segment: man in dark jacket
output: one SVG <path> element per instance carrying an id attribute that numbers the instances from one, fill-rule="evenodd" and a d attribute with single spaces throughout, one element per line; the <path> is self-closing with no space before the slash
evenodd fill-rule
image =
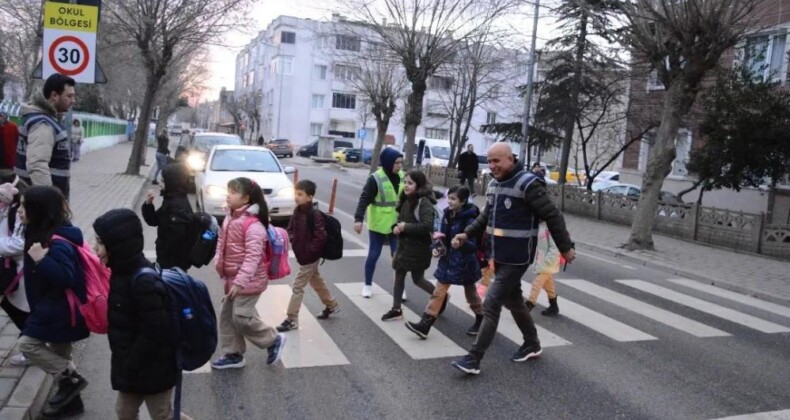
<path id="1" fill-rule="evenodd" d="M 526 341 L 512 357 L 512 361 L 521 362 L 539 356 L 542 352 L 534 323 L 526 306 L 521 287 L 521 278 L 535 257 L 539 221 L 544 220 L 559 250 L 569 263 L 575 258 L 575 252 L 562 215 L 549 198 L 544 181 L 533 173 L 524 170 L 523 165 L 514 163 L 510 146 L 505 143 L 497 143 L 488 150 L 489 167 L 494 178 L 489 185 L 487 192 L 487 204 L 480 216 L 460 234 L 453 238 L 452 247 L 459 248 L 470 238 L 476 237 L 484 231 L 490 236 L 489 251 L 494 262 L 496 279 L 489 288 L 484 303 L 484 318 L 478 337 L 468 355 L 457 361 L 453 362 L 453 366 L 468 374 L 480 374 L 480 361 L 495 336 L 502 306 L 506 306 L 511 312 Z"/>
<path id="2" fill-rule="evenodd" d="M 116 407 L 116 413 L 119 419 L 136 419 L 141 405 L 144 401 L 153 419 L 172 419 L 172 410 L 170 399 L 180 373 L 176 366 L 175 347 L 171 339 L 171 324 L 168 295 L 165 284 L 156 275 L 142 274 L 135 278 L 135 273 L 144 268 L 153 266 L 143 255 L 144 240 L 141 222 L 137 215 L 130 209 L 116 209 L 105 213 L 94 222 L 93 227 L 96 234 L 96 250 L 103 263 L 111 269 L 108 319 L 109 323 L 108 337 L 111 353 L 111 383 L 114 390 L 119 391 Z"/>
<path id="3" fill-rule="evenodd" d="M 164 168 L 168 163 L 168 157 L 170 153 L 169 146 L 170 141 L 168 136 L 166 130 L 162 130 L 160 134 L 157 138 L 157 147 L 156 156 L 157 168 L 152 184 L 157 185 L 160 172 L 162 172 Z"/>
<path id="4" fill-rule="evenodd" d="M 325 308 L 316 318 L 321 319 L 327 319 L 330 315 L 339 311 L 337 302 L 333 297 L 321 275 L 318 268 L 322 252 L 327 240 L 324 216 L 314 209 L 313 198 L 316 192 L 316 184 L 309 180 L 300 180 L 295 187 L 295 202 L 297 206 L 289 222 L 287 229 L 294 253 L 299 264 L 299 270 L 292 287 L 293 291 L 287 310 L 287 317 L 276 330 L 283 332 L 298 329 L 298 315 L 303 299 L 305 287 L 309 284 L 317 293 Z"/>
<path id="5" fill-rule="evenodd" d="M 474 184 L 478 174 L 479 166 L 478 156 L 474 152 L 474 148 L 472 144 L 467 145 L 467 151 L 461 153 L 458 159 L 458 169 L 461 174 L 461 184 L 468 183 L 468 187 L 473 196 L 475 193 Z"/>
<path id="6" fill-rule="evenodd" d="M 154 209 L 153 201 L 156 195 L 151 191 L 142 207 L 142 214 L 145 221 L 148 225 L 158 227 L 156 242 L 157 263 L 163 268 L 179 267 L 186 272 L 191 266 L 189 256 L 192 246 L 197 241 L 193 229 L 194 215 L 188 199 L 188 172 L 184 164 L 176 162 L 168 165 L 163 169 L 162 176 L 164 184 L 164 188 L 161 193 L 163 197 L 163 204 L 158 210 Z"/>

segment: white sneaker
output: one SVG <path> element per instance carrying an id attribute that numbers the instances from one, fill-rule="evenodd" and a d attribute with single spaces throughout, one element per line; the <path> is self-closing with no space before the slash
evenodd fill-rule
<path id="1" fill-rule="evenodd" d="M 362 291 L 361 295 L 366 298 L 370 298 L 372 295 L 372 286 L 370 285 L 364 285 Z"/>
<path id="2" fill-rule="evenodd" d="M 404 302 L 408 301 L 407 300 L 406 290 L 404 289 L 402 296 L 402 301 Z"/>
<path id="3" fill-rule="evenodd" d="M 21 353 L 19 353 L 9 358 L 9 361 L 10 365 L 17 366 L 28 366 L 31 364 L 29 360 L 25 358 L 25 356 Z"/>

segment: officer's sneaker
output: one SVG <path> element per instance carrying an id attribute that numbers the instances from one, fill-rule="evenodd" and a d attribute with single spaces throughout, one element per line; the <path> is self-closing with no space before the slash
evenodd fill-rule
<path id="1" fill-rule="evenodd" d="M 529 345 L 525 344 L 520 347 L 513 356 L 512 359 L 515 362 L 523 362 L 528 360 L 532 358 L 536 358 L 542 354 L 542 349 L 539 343 L 534 344 Z"/>
<path id="2" fill-rule="evenodd" d="M 462 371 L 467 374 L 472 375 L 478 375 L 480 372 L 480 363 L 479 359 L 472 355 L 468 354 L 461 359 L 453 362 L 452 361 L 452 366 Z"/>
<path id="3" fill-rule="evenodd" d="M 245 360 L 242 354 L 235 353 L 233 354 L 226 354 L 218 359 L 211 362 L 211 367 L 218 370 L 236 368 L 241 368 L 245 366 Z"/>

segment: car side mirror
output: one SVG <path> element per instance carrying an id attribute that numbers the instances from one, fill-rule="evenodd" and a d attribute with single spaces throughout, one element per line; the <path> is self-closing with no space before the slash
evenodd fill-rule
<path id="1" fill-rule="evenodd" d="M 288 166 L 284 168 L 285 175 L 286 174 L 291 174 L 295 173 L 296 169 L 294 167 Z"/>

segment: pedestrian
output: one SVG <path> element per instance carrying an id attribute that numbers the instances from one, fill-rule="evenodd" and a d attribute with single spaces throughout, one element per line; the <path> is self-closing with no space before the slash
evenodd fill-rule
<path id="1" fill-rule="evenodd" d="M 160 183 L 158 181 L 159 175 L 168 164 L 168 157 L 170 153 L 169 146 L 169 138 L 167 134 L 166 130 L 162 130 L 157 138 L 157 148 L 155 157 L 157 165 L 157 169 L 154 176 L 152 183 L 153 185 L 157 185 Z"/>
<path id="2" fill-rule="evenodd" d="M 0 270 L 2 274 L 2 283 L 6 288 L 0 291 L 0 306 L 7 314 L 18 330 L 23 331 L 30 310 L 25 291 L 23 270 L 24 264 L 24 238 L 22 226 L 17 214 L 20 203 L 21 195 L 28 186 L 13 174 L 3 176 L 0 186 L 0 256 L 3 260 Z M 10 364 L 16 366 L 26 366 L 30 363 L 21 352 L 9 358 Z"/>
<path id="3" fill-rule="evenodd" d="M 72 358 L 72 343 L 88 338 L 89 332 L 80 311 L 70 307 L 66 291 L 71 290 L 81 302 L 86 301 L 85 277 L 75 245 L 81 246 L 84 240 L 81 230 L 70 223 L 71 211 L 60 189 L 49 186 L 32 186 L 26 190 L 22 197 L 18 213 L 19 220 L 25 227 L 25 257 L 24 264 L 25 290 L 31 311 L 19 338 L 19 349 L 30 362 L 55 378 L 57 390 L 49 399 L 42 413 L 46 417 L 55 417 L 77 414 L 85 411 L 79 394 L 87 385 L 88 381 L 78 373 Z M 53 235 L 57 235 L 67 240 L 53 239 Z"/>
<path id="4" fill-rule="evenodd" d="M 72 161 L 75 162 L 80 160 L 81 151 L 81 147 L 83 142 L 83 129 L 81 126 L 80 120 L 74 118 L 71 134 Z"/>
<path id="5" fill-rule="evenodd" d="M 75 102 L 75 81 L 70 77 L 56 73 L 48 77 L 41 93 L 36 92 L 29 103 L 22 105 L 21 112 L 23 123 L 19 131 L 19 141 L 16 153 L 15 170 L 22 180 L 32 186 L 53 186 L 58 187 L 68 201 L 70 189 L 71 146 L 67 131 L 60 126 L 59 115 L 67 112 Z"/>
<path id="6" fill-rule="evenodd" d="M 433 324 L 446 306 L 449 299 L 448 290 L 454 284 L 463 286 L 467 302 L 475 315 L 475 323 L 466 331 L 469 336 L 476 336 L 483 318 L 482 305 L 481 299 L 478 295 L 475 284 L 481 276 L 481 270 L 476 254 L 478 241 L 474 238 L 467 241 L 463 247 L 459 249 L 450 248 L 450 241 L 456 234 L 460 233 L 478 217 L 479 209 L 474 204 L 469 202 L 470 192 L 465 186 L 454 186 L 448 190 L 447 199 L 448 206 L 444 211 L 440 231 L 435 234 L 441 242 L 439 247 L 435 247 L 432 252 L 434 257 L 439 257 L 438 265 L 434 274 L 437 284 L 419 323 L 410 322 L 406 323 L 407 328 L 422 338 L 426 338 Z"/>
<path id="7" fill-rule="evenodd" d="M 10 120 L 8 113 L 4 111 L 0 111 L 0 169 L 14 169 L 16 160 L 16 152 L 19 135 L 19 131 L 17 126 L 14 122 Z"/>
<path id="8" fill-rule="evenodd" d="M 433 294 L 435 289 L 434 285 L 425 279 L 424 274 L 431 264 L 431 251 L 432 233 L 435 215 L 434 210 L 435 200 L 431 184 L 427 180 L 425 174 L 419 170 L 412 170 L 405 175 L 403 190 L 400 195 L 396 209 L 398 216 L 396 223 L 393 227 L 393 232 L 398 238 L 398 243 L 392 264 L 395 271 L 395 279 L 392 308 L 381 317 L 383 321 L 402 318 L 402 296 L 405 285 L 405 276 L 410 272 L 414 284 L 428 293 Z"/>
<path id="9" fill-rule="evenodd" d="M 365 282 L 362 292 L 363 297 L 370 298 L 372 294 L 373 277 L 376 265 L 385 243 L 389 244 L 391 256 L 394 256 L 398 242 L 397 236 L 393 235 L 392 228 L 396 223 L 398 215 L 396 208 L 398 196 L 402 190 L 401 181 L 404 175 L 401 169 L 403 155 L 394 148 L 386 147 L 381 150 L 380 157 L 380 166 L 378 170 L 369 176 L 360 196 L 354 217 L 355 221 L 354 229 L 358 235 L 362 232 L 364 216 L 367 212 L 367 219 L 369 238 L 368 254 L 365 263 Z"/>
<path id="10" fill-rule="evenodd" d="M 323 214 L 315 210 L 313 202 L 317 187 L 315 183 L 305 179 L 298 182 L 295 188 L 295 202 L 297 206 L 289 222 L 287 229 L 293 251 L 299 264 L 299 271 L 292 285 L 292 294 L 287 311 L 287 317 L 276 330 L 283 332 L 298 329 L 298 317 L 304 294 L 305 287 L 309 284 L 315 291 L 325 307 L 321 313 L 317 315 L 317 319 L 328 319 L 330 315 L 339 311 L 338 304 L 333 297 L 319 271 L 319 267 L 322 251 L 327 241 L 327 233 Z"/>
<path id="11" fill-rule="evenodd" d="M 142 214 L 145 221 L 149 226 L 157 227 L 156 250 L 158 264 L 164 269 L 178 267 L 186 272 L 191 266 L 189 255 L 191 250 L 190 243 L 194 241 L 192 228 L 194 219 L 194 214 L 188 198 L 189 174 L 184 164 L 176 162 L 165 166 L 162 172 L 163 184 L 161 190 L 163 201 L 159 209 L 155 210 L 153 203 L 156 195 L 152 190 L 148 193 L 147 198 L 142 207 Z"/>
<path id="12" fill-rule="evenodd" d="M 529 296 L 525 303 L 529 312 L 534 308 L 541 289 L 545 289 L 549 300 L 549 307 L 541 312 L 541 315 L 548 316 L 555 316 L 559 314 L 559 309 L 557 303 L 557 297 L 553 275 L 559 272 L 560 268 L 560 254 L 555 243 L 552 239 L 545 222 L 541 222 L 538 238 L 534 270 L 537 275 L 532 284 Z"/>
<path id="13" fill-rule="evenodd" d="M 280 359 L 286 339 L 285 334 L 279 333 L 272 327 L 264 323 L 258 315 L 256 304 L 268 285 L 267 262 L 265 258 L 265 250 L 268 244 L 269 211 L 260 186 L 249 178 L 239 177 L 228 182 L 227 206 L 228 211 L 219 234 L 216 269 L 224 285 L 219 327 L 220 343 L 223 356 L 211 363 L 213 369 L 242 368 L 245 364 L 246 339 L 260 348 L 264 348 L 268 350 L 267 364 L 274 364 Z"/>
<path id="14" fill-rule="evenodd" d="M 111 385 L 118 393 L 115 410 L 119 420 L 137 420 L 140 406 L 145 403 L 153 420 L 168 420 L 173 418 L 171 399 L 180 371 L 176 365 L 176 349 L 171 336 L 172 327 L 171 323 L 168 292 L 163 281 L 155 275 L 144 273 L 135 278 L 135 274 L 142 269 L 154 267 L 143 255 L 144 244 L 143 229 L 139 217 L 130 209 L 114 209 L 94 220 L 93 228 L 96 233 L 95 251 L 101 262 L 111 269 L 108 319 L 109 323 L 108 338 L 111 354 Z M 182 414 L 181 419 L 190 418 Z"/>
<path id="15" fill-rule="evenodd" d="M 461 174 L 461 184 L 467 183 L 469 189 L 474 197 L 475 193 L 474 184 L 478 174 L 479 166 L 478 156 L 474 152 L 474 145 L 469 144 L 466 151 L 460 154 L 458 161 L 458 169 Z"/>
<path id="16" fill-rule="evenodd" d="M 534 323 L 526 306 L 521 288 L 521 279 L 528 267 L 533 262 L 537 243 L 539 221 L 544 220 L 560 251 L 569 263 L 574 259 L 575 253 L 561 213 L 550 199 L 543 180 L 531 172 L 525 171 L 522 164 L 515 164 L 510 146 L 505 143 L 497 143 L 488 149 L 489 168 L 494 178 L 488 186 L 486 207 L 478 218 L 460 234 L 453 237 L 452 246 L 458 250 L 469 238 L 476 238 L 485 230 L 489 235 L 490 256 L 494 261 L 495 279 L 488 289 L 483 305 L 484 319 L 477 338 L 468 354 L 463 358 L 452 363 L 454 367 L 468 374 L 480 374 L 480 360 L 494 339 L 503 305 L 509 309 L 524 338 L 524 342 L 511 358 L 516 362 L 522 362 L 540 355 L 542 351 Z"/>
<path id="17" fill-rule="evenodd" d="M 259 146 L 263 146 L 265 142 L 264 137 L 262 135 L 259 135 L 258 139 L 257 137 L 257 145 Z"/>

